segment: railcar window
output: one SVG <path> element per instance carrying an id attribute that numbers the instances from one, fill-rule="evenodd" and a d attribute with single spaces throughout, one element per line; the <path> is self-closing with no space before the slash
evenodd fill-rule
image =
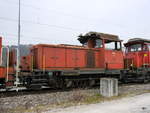
<path id="1" fill-rule="evenodd" d="M 142 45 L 140 44 L 135 44 L 128 47 L 128 49 L 129 52 L 135 52 L 143 50 L 142 49 Z"/>

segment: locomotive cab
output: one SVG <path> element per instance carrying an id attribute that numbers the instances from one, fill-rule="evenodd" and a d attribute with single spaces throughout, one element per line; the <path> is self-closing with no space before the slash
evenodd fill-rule
<path id="1" fill-rule="evenodd" d="M 125 64 L 125 68 L 122 72 L 121 74 L 121 78 L 123 82 L 146 82 L 150 81 L 150 67 L 149 69 L 150 65 L 150 40 L 138 38 L 132 38 L 134 39 L 130 39 L 127 43 L 124 44 L 126 48 L 125 51 L 125 56 L 124 60 Z"/>
<path id="2" fill-rule="evenodd" d="M 137 38 L 133 38 L 135 39 L 130 39 L 125 45 L 126 49 L 125 54 L 125 68 L 136 68 L 145 67 L 149 67 L 150 65 L 150 40 L 143 39 Z"/>
<path id="3" fill-rule="evenodd" d="M 89 48 L 99 49 L 99 60 L 97 62 L 100 64 L 100 68 L 113 70 L 113 69 L 117 70 L 115 69 L 123 69 L 124 64 L 123 59 L 122 44 L 122 40 L 120 40 L 118 36 L 110 34 L 107 34 L 95 32 L 90 32 L 84 35 L 80 35 L 78 40 L 85 46 Z"/>

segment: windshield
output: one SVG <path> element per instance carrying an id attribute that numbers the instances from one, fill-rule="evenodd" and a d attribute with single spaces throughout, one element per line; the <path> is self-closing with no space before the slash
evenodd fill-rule
<path id="1" fill-rule="evenodd" d="M 150 49 L 150 45 L 148 45 L 149 51 Z"/>
<path id="2" fill-rule="evenodd" d="M 128 47 L 128 52 L 135 52 L 143 50 L 142 49 L 142 45 L 140 44 L 135 44 Z"/>

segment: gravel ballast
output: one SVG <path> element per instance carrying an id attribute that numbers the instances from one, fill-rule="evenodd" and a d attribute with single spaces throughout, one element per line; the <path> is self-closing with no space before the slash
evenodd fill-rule
<path id="1" fill-rule="evenodd" d="M 72 102 L 77 100 L 79 102 L 85 95 L 85 97 L 88 96 L 88 97 L 93 96 L 99 94 L 99 88 L 94 88 L 96 89 L 78 89 L 70 91 L 59 92 L 45 93 L 26 95 L 17 96 L 9 97 L 1 97 L 0 100 L 0 113 L 3 113 L 8 111 L 9 113 L 11 112 L 15 112 L 15 110 L 19 112 L 25 112 L 23 111 L 18 111 L 21 110 L 26 110 L 30 109 L 31 110 L 38 106 L 48 106 L 50 110 L 54 108 L 54 106 L 61 106 L 62 103 Z M 139 84 L 137 85 L 125 85 L 119 86 L 119 95 L 133 93 L 141 93 L 146 91 L 150 91 L 150 84 Z"/>

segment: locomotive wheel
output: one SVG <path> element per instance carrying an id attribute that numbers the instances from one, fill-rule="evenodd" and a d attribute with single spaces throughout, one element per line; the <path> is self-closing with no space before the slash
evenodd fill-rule
<path id="1" fill-rule="evenodd" d="M 66 87 L 69 88 L 73 87 L 73 81 L 71 80 L 66 80 Z"/>
<path id="2" fill-rule="evenodd" d="M 95 85 L 95 80 L 90 80 L 89 83 L 90 88 L 91 87 Z"/>
<path id="3" fill-rule="evenodd" d="M 58 89 L 66 89 L 66 83 L 64 79 L 61 79 L 57 80 L 57 81 L 55 85 L 55 88 Z"/>
<path id="4" fill-rule="evenodd" d="M 86 88 L 87 86 L 88 85 L 86 80 L 82 81 L 81 89 L 82 88 Z"/>
<path id="5" fill-rule="evenodd" d="M 145 76 L 143 79 L 143 83 L 148 83 L 149 82 L 147 77 Z"/>
<path id="6" fill-rule="evenodd" d="M 30 78 L 26 78 L 26 84 L 25 85 L 27 89 L 30 89 L 31 81 L 31 79 Z"/>
<path id="7" fill-rule="evenodd" d="M 76 86 L 76 81 L 73 81 L 73 83 L 72 87 L 75 88 Z"/>
<path id="8" fill-rule="evenodd" d="M 76 80 L 74 82 L 74 88 L 78 88 L 79 84 L 79 82 L 80 81 Z"/>

